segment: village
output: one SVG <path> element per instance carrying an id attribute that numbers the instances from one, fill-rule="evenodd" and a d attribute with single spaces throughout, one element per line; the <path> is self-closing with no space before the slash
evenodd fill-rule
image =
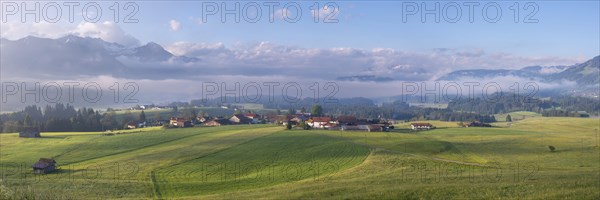
<path id="1" fill-rule="evenodd" d="M 193 119 L 189 119 L 178 117 L 171 117 L 167 125 L 162 125 L 171 128 L 182 128 L 198 126 L 210 127 L 217 126 L 237 125 L 248 124 L 273 124 L 288 127 L 288 129 L 320 129 L 331 130 L 354 131 L 362 131 L 375 132 L 388 131 L 393 128 L 394 121 L 375 119 L 359 119 L 353 116 L 312 116 L 311 113 L 303 113 L 299 112 L 291 115 L 281 115 L 267 116 L 249 112 L 241 114 L 234 114 L 230 117 L 218 116 L 220 117 L 206 117 L 200 116 Z M 429 129 L 434 127 L 430 125 L 415 126 L 415 130 Z M 137 128 L 133 126 L 129 128 Z"/>

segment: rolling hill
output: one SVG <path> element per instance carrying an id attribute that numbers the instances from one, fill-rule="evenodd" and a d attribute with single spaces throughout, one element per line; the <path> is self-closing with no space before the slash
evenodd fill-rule
<path id="1" fill-rule="evenodd" d="M 99 133 L 41 133 L 44 137 L 36 139 L 20 138 L 15 134 L 0 134 L 0 168 L 2 176 L 0 194 L 2 199 L 93 199 L 234 199 L 247 198 L 286 199 L 385 199 L 494 198 L 559 199 L 563 198 L 596 199 L 600 195 L 598 147 L 597 119 L 535 117 L 523 119 L 506 128 L 459 128 L 450 124 L 431 131 L 413 132 L 403 128 L 389 132 L 346 132 L 319 130 L 283 130 L 283 127 L 254 125 L 170 129 L 152 128 L 131 131 L 109 136 Z M 60 169 L 57 173 L 33 175 L 29 165 L 40 157 L 52 157 L 58 161 Z M 547 145 L 557 146 L 556 152 L 549 152 Z"/>

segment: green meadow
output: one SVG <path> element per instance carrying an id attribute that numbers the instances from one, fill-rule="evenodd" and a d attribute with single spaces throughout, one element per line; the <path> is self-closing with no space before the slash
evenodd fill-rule
<path id="1" fill-rule="evenodd" d="M 401 123 L 392 132 L 350 132 L 319 130 L 284 130 L 284 127 L 268 125 L 250 125 L 164 129 L 160 128 L 136 129 L 110 136 L 100 132 L 78 133 L 42 133 L 42 138 L 20 138 L 15 134 L 0 134 L 0 199 L 245 199 L 507 199 L 600 199 L 600 178 L 599 119 L 571 118 L 549 118 L 536 116 L 516 121 L 510 125 L 487 128 L 459 128 L 456 123 L 428 121 L 439 128 L 428 131 L 413 132 L 407 129 L 409 124 Z M 39 176 L 32 173 L 31 165 L 41 157 L 56 158 L 60 169 L 54 173 Z M 549 150 L 549 145 L 556 147 L 554 153 Z"/>

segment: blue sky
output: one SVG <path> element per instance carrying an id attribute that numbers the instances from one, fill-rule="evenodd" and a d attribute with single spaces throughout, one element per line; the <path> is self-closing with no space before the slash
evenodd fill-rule
<path id="1" fill-rule="evenodd" d="M 202 14 L 202 2 L 138 2 L 140 9 L 138 16 L 140 22 L 136 24 L 121 24 L 124 30 L 143 42 L 154 41 L 161 43 L 170 43 L 180 41 L 213 43 L 221 42 L 229 46 L 236 44 L 269 41 L 279 44 L 315 48 L 349 47 L 356 48 L 390 48 L 406 51 L 427 51 L 438 48 L 461 49 L 482 49 L 489 52 L 508 52 L 528 56 L 572 56 L 583 55 L 587 57 L 597 55 L 599 51 L 600 7 L 598 1 L 557 1 L 535 2 L 539 9 L 533 18 L 538 19 L 539 23 L 523 23 L 525 16 L 531 11 L 523 8 L 526 2 L 520 2 L 520 23 L 513 22 L 514 11 L 509 8 L 517 1 L 506 1 L 498 2 L 502 11 L 502 16 L 497 23 L 487 23 L 481 14 L 486 1 L 475 7 L 474 23 L 470 23 L 467 16 L 468 8 L 458 1 L 463 13 L 461 20 L 456 23 L 445 22 L 443 17 L 439 23 L 434 22 L 433 15 L 428 15 L 426 23 L 420 22 L 420 16 L 414 15 L 408 16 L 406 24 L 402 20 L 402 4 L 408 2 L 378 1 L 339 1 L 335 2 L 339 7 L 338 23 L 314 23 L 309 9 L 315 1 L 299 2 L 303 13 L 300 22 L 291 23 L 280 20 L 270 23 L 266 14 L 268 7 L 260 7 L 264 14 L 258 23 L 248 23 L 243 20 L 239 23 L 235 23 L 232 16 L 228 16 L 226 23 L 222 23 L 219 16 L 209 16 L 207 23 L 199 24 Z M 178 31 L 169 30 L 169 20 L 177 20 L 181 25 Z M 448 2 L 439 1 L 441 10 Z M 425 2 L 426 6 L 433 7 L 435 2 Z M 226 6 L 233 6 L 235 2 L 227 2 Z M 421 9 L 423 2 L 415 1 Z M 240 1 L 241 7 L 249 3 Z"/>
<path id="2" fill-rule="evenodd" d="M 214 15 L 208 17 L 206 23 L 199 23 L 204 12 L 202 4 L 210 4 L 221 5 L 221 1 L 137 1 L 136 4 L 139 9 L 134 18 L 139 19 L 139 23 L 123 23 L 122 19 L 131 11 L 122 9 L 126 2 L 119 2 L 120 7 L 119 20 L 116 24 L 124 33 L 136 38 L 142 43 L 153 41 L 163 45 L 181 41 L 200 43 L 221 43 L 229 47 L 236 45 L 258 43 L 266 41 L 278 44 L 308 48 L 334 48 L 338 47 L 368 49 L 377 48 L 391 48 L 401 51 L 428 52 L 434 49 L 484 50 L 488 52 L 517 54 L 523 56 L 591 57 L 599 54 L 600 18 L 600 8 L 599 1 L 547 1 L 533 2 L 532 6 L 526 7 L 528 2 L 518 1 L 496 1 L 478 2 L 473 11 L 474 22 L 469 22 L 469 8 L 464 4 L 474 2 L 426 1 L 331 1 L 336 5 L 339 12 L 335 17 L 339 23 L 314 23 L 311 11 L 317 2 L 321 8 L 328 1 L 292 1 L 280 2 L 271 13 L 278 13 L 274 23 L 269 22 L 269 8 L 263 4 L 277 1 L 226 1 L 225 5 L 230 9 L 238 2 L 242 8 L 253 3 L 259 4 L 263 15 L 257 23 L 250 23 L 243 20 L 239 23 L 235 23 L 232 15 L 228 16 L 226 24 L 221 22 L 221 9 Z M 440 6 L 438 14 L 444 15 L 444 8 L 448 7 L 448 17 L 455 16 L 455 8 L 451 5 L 459 5 L 462 15 L 456 23 L 446 22 L 442 15 L 440 23 L 435 23 L 433 15 L 427 15 L 426 22 L 421 22 L 420 11 L 415 15 L 408 15 L 406 22 L 402 22 L 405 4 L 417 5 L 420 10 L 433 8 L 437 2 Z M 76 10 L 74 22 L 67 22 L 65 10 L 59 23 L 44 26 L 46 35 L 57 36 L 49 33 L 58 29 L 71 29 L 84 21 L 80 9 L 86 3 L 82 2 Z M 7 24 L 19 23 L 19 19 L 11 16 L 6 23 L 2 23 L 2 37 L 15 39 L 27 35 L 31 35 L 32 28 L 10 29 Z M 302 13 L 300 20 L 294 24 L 281 19 L 281 10 L 287 3 L 297 3 Z M 486 22 L 483 15 L 485 4 L 499 4 L 502 15 L 497 23 Z M 107 21 L 114 21 L 113 13 L 110 7 L 116 1 L 99 1 L 103 12 L 98 24 Z M 523 23 L 527 15 L 531 13 L 534 7 L 538 9 L 532 19 L 538 19 L 538 23 Z M 515 3 L 519 8 L 519 23 L 513 21 Z M 170 21 L 180 24 L 178 30 L 171 30 Z M 491 8 L 487 13 L 495 16 L 495 11 Z M 321 10 L 321 15 L 331 12 Z M 42 7 L 49 2 L 41 1 Z"/>
<path id="3" fill-rule="evenodd" d="M 202 22 L 203 8 L 200 1 L 153 1 L 135 2 L 139 9 L 135 16 L 137 23 L 123 23 L 122 19 L 128 14 L 123 8 L 126 2 L 120 2 L 119 22 L 115 22 L 110 7 L 116 1 L 101 1 L 102 17 L 96 22 L 86 22 L 81 15 L 98 14 L 93 10 L 81 11 L 82 6 L 91 2 L 81 2 L 72 23 L 66 20 L 66 12 L 58 23 L 32 23 L 29 19 L 23 24 L 18 16 L 4 16 L 6 10 L 1 10 L 0 37 L 13 40 L 29 36 L 57 38 L 70 34 L 101 39 L 122 44 L 131 49 L 149 42 L 156 42 L 176 56 L 194 57 L 198 61 L 193 63 L 165 62 L 151 63 L 125 56 L 117 59 L 135 76 L 115 71 L 107 72 L 93 68 L 85 68 L 81 74 L 53 74 L 49 80 L 74 80 L 95 81 L 110 84 L 115 81 L 139 83 L 147 99 L 182 100 L 197 98 L 201 93 L 196 86 L 202 82 L 298 81 L 309 87 L 314 82 L 323 83 L 348 77 L 374 77 L 395 80 L 391 82 L 353 81 L 337 81 L 340 85 L 339 96 L 376 96 L 401 94 L 402 81 L 434 81 L 450 72 L 466 69 L 516 69 L 536 65 L 546 66 L 571 65 L 584 62 L 600 54 L 600 1 L 553 1 L 535 2 L 528 7 L 527 2 L 515 1 L 466 2 L 480 4 L 474 7 L 473 23 L 469 21 L 468 8 L 463 2 L 429 1 L 335 1 L 338 23 L 322 23 L 323 15 L 315 24 L 311 8 L 317 1 L 296 1 L 303 14 L 296 23 L 284 21 L 282 13 L 289 13 L 292 19 L 296 11 L 282 9 L 287 2 L 281 2 L 274 10 L 274 23 L 269 22 L 268 7 L 261 5 L 262 17 L 256 23 L 234 22 L 231 15 L 224 24 L 219 14 L 208 17 L 206 22 Z M 422 11 L 424 6 L 431 9 L 439 2 L 441 13 L 446 7 L 448 11 L 437 24 L 433 15 L 426 15 L 426 21 L 422 23 L 420 12 L 410 16 L 409 4 Z M 30 71 L 21 68 L 37 59 L 22 59 L 12 64 L 15 74 L 7 74 L 4 68 L 3 78 L 12 77 L 18 80 L 32 79 Z M 482 8 L 496 3 L 503 14 L 496 23 L 487 22 Z M 530 82 L 529 78 L 515 77 L 500 77 L 494 81 L 510 85 L 516 82 Z M 463 13 L 456 23 L 447 22 L 444 18 L 453 18 L 456 14 L 454 5 L 458 5 Z M 39 68 L 58 67 L 70 67 L 68 63 L 43 63 Z M 538 23 L 524 23 L 525 16 L 537 8 L 534 18 Z M 572 83 L 568 81 L 543 85 L 547 88 L 561 87 Z M 226 1 L 230 8 L 237 2 L 242 7 L 252 1 Z M 324 1 L 319 1 L 320 14 L 327 14 L 335 9 L 323 10 Z M 517 3 L 519 10 L 519 22 L 514 22 L 514 7 Z M 90 55 L 68 55 L 74 59 L 90 57 Z M 188 89 L 174 91 L 170 88 L 186 85 Z M 495 18 L 496 12 L 488 10 L 487 18 Z M 49 52 L 61 57 L 65 52 Z M 267 1 L 255 1 L 259 6 Z M 208 2 L 217 5 L 222 2 Z M 172 99 L 163 99 L 166 95 Z M 403 14 L 407 17 L 404 23 Z"/>

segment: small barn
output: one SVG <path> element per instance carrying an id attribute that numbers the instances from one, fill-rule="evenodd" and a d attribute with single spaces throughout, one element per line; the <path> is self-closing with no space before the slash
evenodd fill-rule
<path id="1" fill-rule="evenodd" d="M 56 170 L 56 162 L 54 159 L 46 158 L 40 158 L 36 163 L 32 165 L 33 171 L 34 173 L 39 174 L 43 174 L 50 173 Z"/>
<path id="2" fill-rule="evenodd" d="M 473 121 L 466 127 L 492 127 L 492 125 L 485 123 L 477 121 Z"/>
<path id="3" fill-rule="evenodd" d="M 130 122 L 126 124 L 128 130 L 129 129 L 133 129 L 137 128 L 137 124 L 134 122 Z"/>
<path id="4" fill-rule="evenodd" d="M 368 130 L 366 131 L 371 132 L 379 132 L 384 131 L 384 126 L 378 125 L 379 124 L 375 124 L 371 125 L 368 125 Z"/>
<path id="5" fill-rule="evenodd" d="M 19 137 L 24 138 L 39 138 L 41 137 L 40 132 L 36 130 L 31 130 L 31 129 L 29 130 L 24 130 L 20 132 L 19 133 Z"/>

